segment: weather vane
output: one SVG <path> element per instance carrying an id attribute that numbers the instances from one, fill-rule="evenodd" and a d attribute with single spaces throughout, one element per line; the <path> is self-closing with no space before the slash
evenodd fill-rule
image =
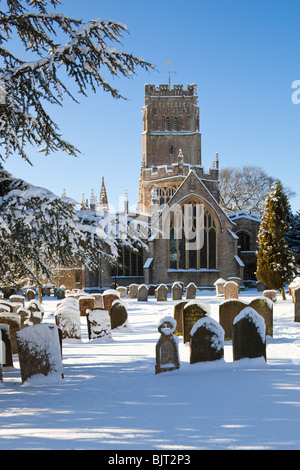
<path id="1" fill-rule="evenodd" d="M 177 74 L 177 72 L 175 71 L 171 71 L 171 62 L 166 60 L 166 63 L 169 64 L 169 70 L 167 71 L 162 71 L 162 73 L 168 73 L 169 75 L 169 89 L 171 86 L 171 73 Z"/>

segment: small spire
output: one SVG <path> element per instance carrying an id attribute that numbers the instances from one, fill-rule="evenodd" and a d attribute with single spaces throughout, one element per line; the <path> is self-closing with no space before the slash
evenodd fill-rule
<path id="1" fill-rule="evenodd" d="M 152 190 L 152 196 L 151 203 L 153 203 L 158 202 L 159 198 L 158 197 L 157 187 L 155 183 Z"/>
<path id="2" fill-rule="evenodd" d="M 104 181 L 104 177 L 102 177 L 102 182 L 100 195 L 99 206 L 100 210 L 105 211 L 103 212 L 108 212 L 109 210 L 108 200 L 107 195 L 106 189 Z"/>
<path id="3" fill-rule="evenodd" d="M 62 197 L 66 197 L 66 189 L 64 188 L 62 193 Z"/>
<path id="4" fill-rule="evenodd" d="M 82 195 L 81 206 L 81 210 L 86 210 L 87 206 L 86 205 L 85 196 L 84 192 Z"/>
<path id="5" fill-rule="evenodd" d="M 127 188 L 125 188 L 124 197 L 124 212 L 127 213 L 128 213 L 129 209 L 129 200 L 128 195 Z"/>
<path id="6" fill-rule="evenodd" d="M 95 210 L 96 208 L 96 200 L 94 192 L 93 188 L 92 190 L 91 188 L 90 204 L 90 208 L 91 210 Z"/>

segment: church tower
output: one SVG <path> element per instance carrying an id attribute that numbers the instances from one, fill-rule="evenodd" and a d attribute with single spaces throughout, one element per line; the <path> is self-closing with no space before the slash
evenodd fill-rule
<path id="1" fill-rule="evenodd" d="M 156 186 L 160 204 L 167 203 L 179 187 L 192 168 L 199 177 L 204 179 L 209 189 L 218 201 L 218 161 L 214 162 L 212 171 L 204 177 L 201 152 L 201 137 L 199 121 L 199 112 L 197 90 L 196 84 L 188 85 L 186 89 L 181 85 L 166 85 L 162 84 L 157 86 L 153 85 L 145 85 L 145 103 L 143 110 L 142 157 L 141 174 L 139 186 L 139 209 L 143 212 L 150 212 L 151 198 L 154 185 Z"/>

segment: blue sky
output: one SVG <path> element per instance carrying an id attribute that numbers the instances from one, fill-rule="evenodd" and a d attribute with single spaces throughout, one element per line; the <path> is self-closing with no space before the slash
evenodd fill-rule
<path id="1" fill-rule="evenodd" d="M 279 179 L 298 194 L 291 201 L 292 211 L 300 210 L 299 170 L 300 166 L 300 104 L 292 103 L 292 83 L 300 78 L 300 30 L 299 26 L 300 0 L 192 0 L 188 2 L 163 0 L 147 2 L 136 0 L 64 0 L 58 10 L 86 20 L 93 18 L 112 19 L 126 24 L 130 34 L 124 36 L 122 48 L 154 64 L 157 70 L 149 73 L 138 68 L 134 79 L 114 78 L 114 85 L 129 101 L 115 100 L 101 90 L 95 95 L 91 91 L 88 98 L 79 96 L 80 106 L 65 98 L 64 108 L 52 107 L 52 114 L 60 125 L 64 137 L 83 152 L 78 159 L 59 153 L 46 157 L 32 149 L 27 150 L 34 166 L 30 166 L 18 157 L 10 158 L 4 165 L 7 170 L 33 184 L 45 187 L 59 195 L 66 189 L 67 195 L 80 202 L 83 192 L 88 199 L 92 188 L 99 197 L 102 175 L 105 179 L 109 202 L 113 207 L 118 208 L 120 198 L 128 188 L 130 206 L 138 204 L 138 184 L 141 162 L 142 109 L 144 102 L 144 87 L 146 83 L 160 84 L 168 81 L 166 60 L 171 61 L 171 70 L 178 72 L 171 75 L 171 83 L 197 84 L 200 113 L 200 128 L 202 135 L 202 164 L 207 170 L 218 152 L 221 167 L 253 165 L 262 167 L 268 174 Z"/>

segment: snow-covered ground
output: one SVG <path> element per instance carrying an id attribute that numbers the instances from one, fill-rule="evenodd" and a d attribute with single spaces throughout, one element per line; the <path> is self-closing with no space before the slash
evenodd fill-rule
<path id="1" fill-rule="evenodd" d="M 232 362 L 232 342 L 226 341 L 224 361 L 190 365 L 189 360 L 189 345 L 179 341 L 180 366 L 178 370 L 155 375 L 155 347 L 159 337 L 157 326 L 162 316 L 173 315 L 174 301 L 158 302 L 152 297 L 146 302 L 125 299 L 128 310 L 130 328 L 114 331 L 111 340 L 88 340 L 86 318 L 81 316 L 82 340 L 63 340 L 63 357 L 64 379 L 56 383 L 50 380 L 21 382 L 18 358 L 14 356 L 14 368 L 4 372 L 3 383 L 0 387 L 0 450 L 18 449 L 141 450 L 164 451 L 214 449 L 260 449 L 275 450 L 300 449 L 300 323 L 295 323 L 291 296 L 284 302 L 279 295 L 274 306 L 274 337 L 267 336 L 267 363 L 262 359 L 246 359 Z M 211 305 L 211 316 L 218 320 L 218 304 L 224 300 L 208 290 L 197 293 L 197 298 Z M 45 311 L 44 322 L 53 323 L 57 299 L 46 298 L 43 303 Z M 255 289 L 240 293 L 242 299 L 249 300 L 260 295 Z"/>

